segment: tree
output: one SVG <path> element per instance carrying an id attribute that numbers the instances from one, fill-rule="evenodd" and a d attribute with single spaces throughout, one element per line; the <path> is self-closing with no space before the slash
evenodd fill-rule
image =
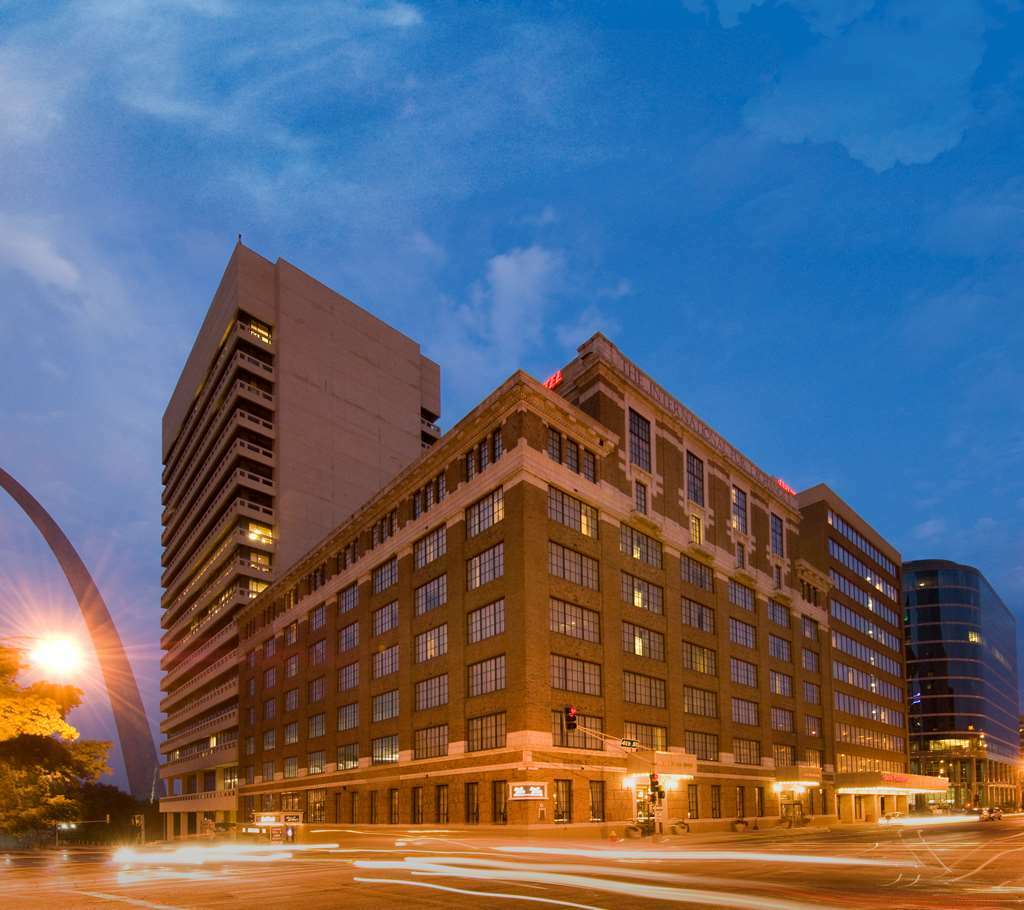
<path id="1" fill-rule="evenodd" d="M 110 770 L 105 763 L 110 743 L 80 740 L 78 732 L 66 719 L 69 712 L 80 703 L 82 693 L 77 687 L 41 682 L 22 687 L 17 681 L 17 675 L 23 666 L 21 651 L 0 645 L 0 833 L 24 840 L 50 830 L 57 822 L 80 819 L 82 788 Z"/>

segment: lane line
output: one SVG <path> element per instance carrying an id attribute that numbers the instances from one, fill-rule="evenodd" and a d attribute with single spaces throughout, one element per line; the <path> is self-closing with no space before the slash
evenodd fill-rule
<path id="1" fill-rule="evenodd" d="M 100 892 L 92 892 L 80 890 L 69 892 L 108 901 L 112 901 L 126 903 L 135 906 L 146 908 L 149 910 L 186 910 L 186 908 L 152 902 L 134 898 Z"/>

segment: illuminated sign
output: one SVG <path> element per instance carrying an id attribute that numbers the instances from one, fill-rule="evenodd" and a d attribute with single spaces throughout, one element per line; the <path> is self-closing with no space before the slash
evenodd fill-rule
<path id="1" fill-rule="evenodd" d="M 780 478 L 776 478 L 775 482 L 778 487 L 785 492 L 791 495 L 796 495 L 796 491 L 788 485 L 785 481 Z"/>
<path id="2" fill-rule="evenodd" d="M 289 824 L 294 824 L 301 823 L 301 814 L 285 814 L 283 818 L 284 823 Z"/>
<path id="3" fill-rule="evenodd" d="M 509 800 L 543 800 L 547 798 L 546 793 L 546 783 L 511 783 L 509 786 L 510 790 L 509 795 Z"/>
<path id="4" fill-rule="evenodd" d="M 280 823 L 280 818 L 276 815 L 262 815 L 257 818 L 257 821 L 262 824 L 271 824 Z"/>
<path id="5" fill-rule="evenodd" d="M 563 374 L 561 368 L 545 380 L 543 383 L 544 388 L 552 389 L 556 388 L 563 380 Z"/>

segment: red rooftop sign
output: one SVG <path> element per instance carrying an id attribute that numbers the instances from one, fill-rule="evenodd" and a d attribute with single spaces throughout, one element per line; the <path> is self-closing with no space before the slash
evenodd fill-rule
<path id="1" fill-rule="evenodd" d="M 785 492 L 791 495 L 796 495 L 796 491 L 789 486 L 785 481 L 780 478 L 776 478 L 775 481 L 776 485 Z"/>
<path id="2" fill-rule="evenodd" d="M 552 389 L 556 388 L 563 380 L 563 374 L 561 369 L 559 369 L 542 383 L 545 388 Z"/>

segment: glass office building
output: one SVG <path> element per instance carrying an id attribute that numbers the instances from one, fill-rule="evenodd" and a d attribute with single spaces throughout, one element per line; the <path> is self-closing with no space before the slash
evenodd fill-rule
<path id="1" fill-rule="evenodd" d="M 921 560 L 904 563 L 902 576 L 906 631 L 911 770 L 918 773 L 942 775 L 950 779 L 945 804 L 953 809 L 992 805 L 1011 807 L 1020 805 L 1019 772 L 1020 763 L 1019 710 L 1015 618 L 982 574 L 973 567 L 942 560 Z"/>

